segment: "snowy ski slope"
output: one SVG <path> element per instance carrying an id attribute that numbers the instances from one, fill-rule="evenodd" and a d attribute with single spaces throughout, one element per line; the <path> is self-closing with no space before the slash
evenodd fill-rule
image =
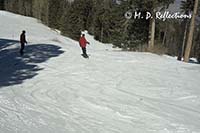
<path id="1" fill-rule="evenodd" d="M 173 57 L 155 55 L 149 53 L 123 52 L 117 49 L 113 49 L 111 45 L 102 44 L 94 40 L 92 36 L 86 34 L 86 37 L 91 44 L 87 49 L 91 59 L 86 59 L 82 58 L 78 42 L 62 36 L 40 23 L 35 19 L 18 15 L 3 11 L 0 11 L 0 133 L 104 133 L 200 133 L 200 65 L 196 64 L 189 64 L 177 61 Z M 28 42 L 23 59 L 19 54 L 19 45 L 18 41 L 20 33 L 24 28 L 27 32 L 27 38 Z"/>

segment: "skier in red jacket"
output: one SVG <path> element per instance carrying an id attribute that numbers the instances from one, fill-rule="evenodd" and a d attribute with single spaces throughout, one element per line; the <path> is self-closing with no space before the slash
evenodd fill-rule
<path id="1" fill-rule="evenodd" d="M 82 49 L 83 54 L 81 54 L 85 57 L 88 57 L 86 50 L 86 45 L 89 44 L 90 44 L 85 38 L 85 34 L 81 34 L 83 35 L 81 36 L 79 42 L 80 46 Z"/>

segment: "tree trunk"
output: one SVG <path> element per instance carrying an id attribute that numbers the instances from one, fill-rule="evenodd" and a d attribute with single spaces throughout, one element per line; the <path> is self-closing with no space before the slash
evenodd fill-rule
<path id="1" fill-rule="evenodd" d="M 165 26 L 164 36 L 162 42 L 162 46 L 166 45 L 165 44 L 167 32 L 167 22 Z"/>
<path id="2" fill-rule="evenodd" d="M 148 46 L 150 50 L 154 48 L 155 32 L 155 18 L 153 17 L 150 21 L 150 25 L 149 30 L 150 34 L 149 32 L 149 39 Z"/>
<path id="3" fill-rule="evenodd" d="M 183 56 L 184 56 L 185 44 L 187 36 L 188 26 L 188 22 L 186 20 L 186 24 L 185 28 L 183 41 L 182 45 L 181 56 L 181 61 Z"/>
<path id="4" fill-rule="evenodd" d="M 198 6 L 198 1 L 200 0 L 195 0 L 194 11 L 193 12 L 192 19 L 190 23 L 190 27 L 188 36 L 187 45 L 185 52 L 184 59 L 185 62 L 189 62 L 190 54 L 192 46 L 194 32 L 195 24 L 195 19 L 197 14 Z"/>
<path id="5" fill-rule="evenodd" d="M 103 24 L 102 22 L 101 31 L 101 42 L 103 42 L 103 35 L 104 29 L 103 28 Z"/>

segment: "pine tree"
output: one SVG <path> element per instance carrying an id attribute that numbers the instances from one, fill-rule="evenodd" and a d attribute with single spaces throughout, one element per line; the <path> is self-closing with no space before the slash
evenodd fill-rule
<path id="1" fill-rule="evenodd" d="M 185 44 L 187 40 L 185 39 L 187 39 L 187 35 L 189 24 L 189 23 L 188 19 L 184 19 L 181 24 L 182 27 L 185 27 L 183 32 L 184 32 L 182 44 L 182 47 L 180 44 L 178 51 L 178 56 L 177 60 L 180 60 L 181 62 L 183 55 L 184 57 Z M 185 14 L 189 15 L 193 10 L 194 6 L 194 0 L 186 0 L 181 1 L 181 11 Z"/>
<path id="2" fill-rule="evenodd" d="M 128 11 L 132 12 L 136 11 L 141 12 L 143 16 L 145 11 L 141 2 L 134 0 L 130 0 L 128 1 L 123 1 L 118 4 L 115 6 L 115 10 L 113 14 L 115 16 L 111 16 L 111 20 L 113 20 L 112 29 L 112 40 L 114 44 L 127 50 L 140 50 L 144 49 L 142 48 L 147 41 L 148 37 L 148 21 L 144 19 L 134 19 L 133 17 L 130 19 L 126 19 L 124 15 Z"/>
<path id="3" fill-rule="evenodd" d="M 147 11 L 152 12 L 150 13 L 154 16 L 152 17 L 154 18 L 150 19 L 149 28 L 149 40 L 148 45 L 149 49 L 153 49 L 154 48 L 154 44 L 155 36 L 156 27 L 155 12 L 159 10 L 166 9 L 169 5 L 170 4 L 174 2 L 174 0 L 164 0 L 166 1 L 160 0 L 144 0 L 146 1 L 142 1 L 142 5 L 144 5 Z"/>
<path id="4" fill-rule="evenodd" d="M 64 11 L 64 5 L 66 1 L 64 0 L 49 0 L 48 9 L 49 13 L 48 14 L 48 25 L 52 28 L 56 29 L 60 29 L 61 27 L 61 21 L 62 15 Z"/>
<path id="5" fill-rule="evenodd" d="M 90 14 L 92 10 L 92 0 L 74 0 L 74 2 L 70 3 L 68 8 L 65 12 L 64 10 L 64 16 L 62 18 L 62 23 L 63 27 L 62 28 L 62 32 L 63 34 L 68 36 L 76 40 L 78 40 L 80 36 L 81 32 L 81 31 L 85 30 L 89 28 L 92 21 L 88 19 L 91 17 Z"/>
<path id="6" fill-rule="evenodd" d="M 110 31 L 109 31 L 112 19 L 111 17 L 110 19 L 111 14 L 112 14 L 111 12 L 112 8 L 111 1 L 109 0 L 99 1 L 101 0 L 96 0 L 94 4 L 95 11 L 94 18 L 94 33 L 95 39 L 100 40 L 102 42 L 108 42 L 110 41 L 109 36 L 110 38 Z"/>
<path id="7" fill-rule="evenodd" d="M 3 10 L 4 8 L 4 0 L 0 0 L 0 10 Z"/>

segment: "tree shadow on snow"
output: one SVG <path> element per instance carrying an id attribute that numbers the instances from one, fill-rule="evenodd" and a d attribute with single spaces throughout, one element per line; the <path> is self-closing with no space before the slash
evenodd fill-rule
<path id="1" fill-rule="evenodd" d="M 39 71 L 43 69 L 38 66 L 38 64 L 46 61 L 50 59 L 51 58 L 56 57 L 65 52 L 61 50 L 61 47 L 53 45 L 54 44 L 39 44 L 27 45 L 25 48 L 25 52 L 23 56 L 20 56 L 19 52 L 19 48 L 9 49 L 5 48 L 11 45 L 19 45 L 19 41 L 12 40 L 0 39 L 0 88 L 2 87 L 20 84 L 23 83 L 24 80 L 33 78 L 33 77 L 37 75 Z"/>
<path id="2" fill-rule="evenodd" d="M 0 37 L 0 50 L 4 49 L 5 48 L 14 44 L 19 43 L 19 41 L 6 39 L 1 39 Z"/>

